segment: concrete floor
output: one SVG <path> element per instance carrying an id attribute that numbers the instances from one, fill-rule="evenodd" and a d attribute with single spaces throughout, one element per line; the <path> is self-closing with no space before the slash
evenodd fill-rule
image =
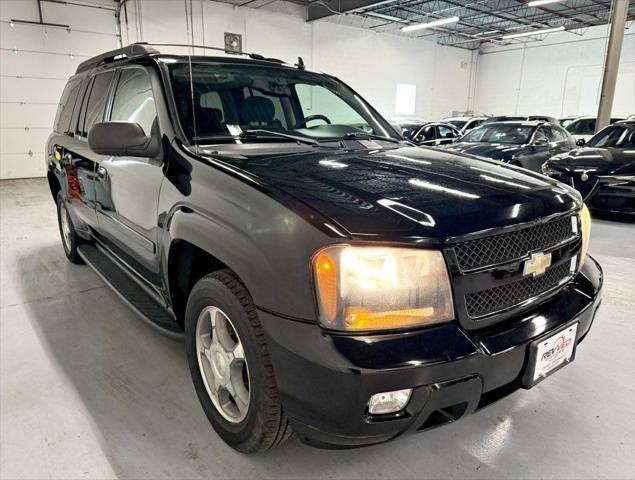
<path id="1" fill-rule="evenodd" d="M 345 451 L 323 451 L 304 446 L 295 439 L 269 454 L 242 456 L 225 445 L 208 425 L 191 385 L 182 344 L 165 338 L 147 326 L 86 266 L 75 266 L 66 261 L 58 235 L 54 205 L 44 180 L 0 181 L 1 254 L 0 263 L 0 418 L 0 479 L 138 478 L 367 478 L 635 478 L 635 367 L 635 224 L 597 219 L 594 224 L 591 251 L 606 270 L 604 302 L 590 335 L 578 351 L 576 361 L 530 391 L 520 391 L 476 415 L 446 427 L 376 447 Z"/>

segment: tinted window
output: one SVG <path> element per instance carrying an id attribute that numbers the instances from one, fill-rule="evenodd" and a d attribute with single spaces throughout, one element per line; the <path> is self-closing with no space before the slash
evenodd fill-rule
<path id="1" fill-rule="evenodd" d="M 115 73 L 111 71 L 105 73 L 96 75 L 94 78 L 88 99 L 83 124 L 82 135 L 86 137 L 88 133 L 93 125 L 103 120 L 104 111 L 107 100 L 107 96 L 110 83 Z"/>
<path id="2" fill-rule="evenodd" d="M 490 124 L 486 123 L 469 131 L 461 140 L 467 142 L 487 143 L 520 144 L 528 143 L 530 137 L 533 132 L 535 127 L 515 124 Z"/>
<path id="3" fill-rule="evenodd" d="M 553 127 L 550 127 L 551 135 L 551 141 L 554 142 L 564 142 L 568 140 L 568 136 L 564 130 L 555 126 L 551 126 Z"/>
<path id="4" fill-rule="evenodd" d="M 450 128 L 448 126 L 442 125 L 438 125 L 438 134 L 439 138 L 454 138 L 456 135 L 454 131 Z"/>
<path id="5" fill-rule="evenodd" d="M 368 105 L 346 86 L 334 78 L 297 69 L 229 64 L 221 65 L 199 63 L 190 65 L 177 63 L 169 65 L 175 97 L 181 125 L 186 134 L 192 141 L 225 142 L 236 142 L 235 137 L 245 130 L 266 130 L 318 138 L 337 138 L 349 133 L 370 132 L 389 137 L 388 126 Z M 260 131 L 260 138 L 251 136 L 249 142 L 292 141 Z M 317 115 L 306 122 L 302 121 Z"/>
<path id="6" fill-rule="evenodd" d="M 590 139 L 587 145 L 593 147 L 601 147 L 608 148 L 612 147 L 619 148 L 629 148 L 635 146 L 635 130 L 624 126 L 614 126 L 616 125 L 607 127 Z"/>
<path id="7" fill-rule="evenodd" d="M 452 120 L 447 122 L 452 124 L 459 129 L 463 128 L 466 125 L 467 121 L 459 120 Z"/>
<path id="8" fill-rule="evenodd" d="M 424 126 L 415 136 L 415 140 L 419 142 L 428 141 L 434 140 L 436 137 L 436 133 L 435 128 L 432 124 L 428 126 Z"/>
<path id="9" fill-rule="evenodd" d="M 78 78 L 74 78 L 69 81 L 64 90 L 61 97 L 54 124 L 54 129 L 56 132 L 65 133 L 69 131 L 71 117 L 73 110 L 81 85 L 81 80 Z"/>
<path id="10" fill-rule="evenodd" d="M 124 121 L 138 123 L 147 135 L 151 134 L 152 126 L 157 114 L 149 76 L 146 71 L 138 68 L 123 69 L 118 82 L 113 103 L 110 121 Z"/>
<path id="11" fill-rule="evenodd" d="M 295 88 L 302 110 L 303 115 L 305 118 L 311 115 L 325 115 L 333 124 L 347 125 L 365 130 L 372 130 L 367 121 L 348 103 L 339 96 L 330 90 L 320 85 L 301 84 L 297 84 Z M 309 122 L 310 125 L 324 124 L 324 120 L 316 120 L 316 123 Z"/>
<path id="12" fill-rule="evenodd" d="M 465 127 L 465 131 L 470 130 L 482 124 L 483 122 L 482 118 L 477 120 L 473 120 L 469 121 Z"/>
<path id="13" fill-rule="evenodd" d="M 596 120 L 594 119 L 581 119 L 571 123 L 566 127 L 569 132 L 573 134 L 583 135 L 592 134 L 594 133 Z"/>
<path id="14" fill-rule="evenodd" d="M 550 136 L 549 128 L 547 127 L 539 127 L 536 132 L 535 136 L 534 137 L 534 143 L 547 143 L 551 141 Z"/>

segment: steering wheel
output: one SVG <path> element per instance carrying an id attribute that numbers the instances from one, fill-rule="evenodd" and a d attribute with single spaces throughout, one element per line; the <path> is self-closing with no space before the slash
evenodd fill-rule
<path id="1" fill-rule="evenodd" d="M 327 124 L 331 125 L 331 122 L 329 118 L 323 115 L 319 114 L 313 114 L 315 115 L 310 115 L 301 120 L 291 127 L 292 131 L 293 130 L 303 127 L 307 127 L 306 126 L 307 123 L 313 120 L 322 120 Z"/>

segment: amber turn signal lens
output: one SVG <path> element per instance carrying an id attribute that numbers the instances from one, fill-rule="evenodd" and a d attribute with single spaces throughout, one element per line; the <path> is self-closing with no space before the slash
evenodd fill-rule
<path id="1" fill-rule="evenodd" d="M 354 308 L 349 308 L 345 310 L 345 321 L 347 330 L 377 330 L 401 328 L 405 328 L 425 325 L 425 319 L 434 317 L 434 307 L 426 307 L 404 310 L 397 310 L 380 312 L 360 311 Z"/>
<path id="2" fill-rule="evenodd" d="M 591 216 L 588 208 L 584 203 L 580 213 L 580 218 L 582 239 L 582 243 L 580 255 L 580 261 L 579 263 L 581 268 L 586 258 L 588 252 L 590 240 L 591 228 Z"/>
<path id="3" fill-rule="evenodd" d="M 334 322 L 337 311 L 337 268 L 335 262 L 327 252 L 322 252 L 315 258 L 314 265 L 317 284 L 322 310 L 326 318 L 330 322 Z"/>

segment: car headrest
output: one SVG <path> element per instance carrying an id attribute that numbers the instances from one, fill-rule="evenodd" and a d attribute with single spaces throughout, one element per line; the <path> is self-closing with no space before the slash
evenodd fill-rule
<path id="1" fill-rule="evenodd" d="M 268 98 L 256 96 L 252 96 L 246 98 L 243 102 L 241 116 L 244 123 L 268 123 L 273 120 L 275 113 L 275 108 L 273 102 Z"/>
<path id="2" fill-rule="evenodd" d="M 223 115 L 221 110 L 214 108 L 197 107 L 196 110 L 196 126 L 198 135 L 217 133 L 224 131 L 221 124 Z"/>

